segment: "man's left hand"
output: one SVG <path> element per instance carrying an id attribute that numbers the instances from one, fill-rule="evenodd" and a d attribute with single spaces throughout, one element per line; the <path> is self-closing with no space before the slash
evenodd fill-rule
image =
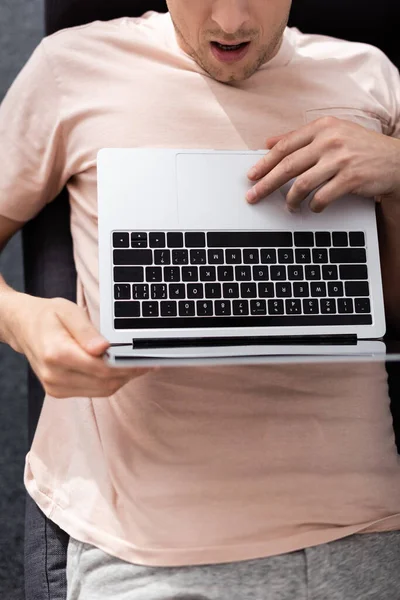
<path id="1" fill-rule="evenodd" d="M 293 178 L 297 178 L 286 198 L 289 211 L 296 211 L 307 196 L 318 188 L 310 203 L 311 210 L 318 213 L 338 198 L 346 194 L 354 194 L 366 197 L 374 197 L 379 200 L 385 197 L 400 197 L 400 140 L 372 131 L 352 122 L 328 116 L 314 121 L 297 130 L 267 140 L 267 146 L 270 150 L 255 166 L 255 171 L 250 170 L 248 174 L 249 179 L 257 182 L 246 196 L 248 201 L 252 203 L 257 202 L 278 189 Z"/>

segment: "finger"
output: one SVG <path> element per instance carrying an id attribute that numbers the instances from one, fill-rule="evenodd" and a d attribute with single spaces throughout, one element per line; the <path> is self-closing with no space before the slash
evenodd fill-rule
<path id="1" fill-rule="evenodd" d="M 115 377 L 131 377 L 139 370 L 135 367 L 116 367 L 108 365 L 103 357 L 96 357 L 89 354 L 78 345 L 73 338 L 68 337 L 68 332 L 64 330 L 64 335 L 59 335 L 53 342 L 53 349 L 47 349 L 47 367 L 59 368 L 77 374 L 88 375 L 95 379 L 102 380 Z"/>
<path id="2" fill-rule="evenodd" d="M 287 195 L 286 200 L 287 205 L 290 211 L 296 211 L 307 197 L 310 194 L 318 188 L 318 187 L 332 179 L 338 172 L 338 167 L 330 164 L 324 164 L 320 162 L 315 165 L 315 166 L 299 175 Z"/>
<path id="3" fill-rule="evenodd" d="M 340 173 L 332 179 L 318 190 L 309 204 L 311 210 L 316 213 L 320 213 L 330 204 L 344 195 L 350 193 L 348 180 L 344 180 Z"/>
<path id="4" fill-rule="evenodd" d="M 293 178 L 296 177 L 315 166 L 318 161 L 318 156 L 316 151 L 310 144 L 305 148 L 303 148 L 286 157 L 281 161 L 265 176 L 252 187 L 247 193 L 246 198 L 250 203 L 254 203 L 264 198 L 278 189 Z"/>
<path id="5" fill-rule="evenodd" d="M 99 356 L 103 354 L 110 344 L 97 330 L 91 322 L 83 310 L 70 301 L 62 304 L 62 309 L 57 310 L 56 313 L 59 320 L 72 337 L 79 345 L 83 349 L 95 356 Z"/>
<path id="6" fill-rule="evenodd" d="M 271 149 L 275 146 L 278 141 L 290 133 L 293 133 L 291 132 L 287 132 L 287 133 L 272 137 L 268 138 L 266 141 L 266 148 Z"/>
<path id="7" fill-rule="evenodd" d="M 316 133 L 315 125 L 313 128 L 312 123 L 300 129 L 285 135 L 278 141 L 272 150 L 264 155 L 249 171 L 247 175 L 250 180 L 257 180 L 264 176 L 273 168 L 286 157 L 299 149 L 309 145 L 314 140 Z"/>

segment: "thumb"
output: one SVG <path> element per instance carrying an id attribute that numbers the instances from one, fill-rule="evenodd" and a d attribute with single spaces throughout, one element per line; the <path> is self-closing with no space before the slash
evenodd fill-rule
<path id="1" fill-rule="evenodd" d="M 100 334 L 91 322 L 86 312 L 75 304 L 71 302 L 57 310 L 57 315 L 62 324 L 68 332 L 81 347 L 84 350 L 93 356 L 102 356 L 110 345 L 108 341 Z"/>

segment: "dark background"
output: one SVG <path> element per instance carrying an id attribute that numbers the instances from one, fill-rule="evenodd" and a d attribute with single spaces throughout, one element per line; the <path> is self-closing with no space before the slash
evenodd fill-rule
<path id="1" fill-rule="evenodd" d="M 23 600 L 23 527 L 25 492 L 23 484 L 23 472 L 25 455 L 27 451 L 27 404 L 25 359 L 0 343 L 0 596 L 1 600 Z M 24 64 L 43 35 L 43 0 L 0 0 L 0 102 L 6 91 Z M 11 286 L 22 291 L 22 265 L 20 236 L 17 234 L 0 256 L 0 272 Z"/>

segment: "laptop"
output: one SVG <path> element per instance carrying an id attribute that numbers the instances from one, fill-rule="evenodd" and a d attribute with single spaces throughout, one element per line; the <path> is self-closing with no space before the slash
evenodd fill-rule
<path id="1" fill-rule="evenodd" d="M 385 352 L 384 342 L 385 323 L 378 241 L 374 201 L 356 196 L 344 196 L 319 214 L 312 213 L 306 200 L 298 212 L 290 214 L 285 207 L 286 185 L 255 205 L 248 204 L 244 197 L 251 185 L 246 173 L 268 150 L 246 151 L 199 149 L 105 148 L 98 152 L 98 198 L 100 331 L 111 344 L 104 359 L 111 365 L 125 366 L 249 364 L 302 356 L 314 360 L 323 357 L 371 356 Z"/>

